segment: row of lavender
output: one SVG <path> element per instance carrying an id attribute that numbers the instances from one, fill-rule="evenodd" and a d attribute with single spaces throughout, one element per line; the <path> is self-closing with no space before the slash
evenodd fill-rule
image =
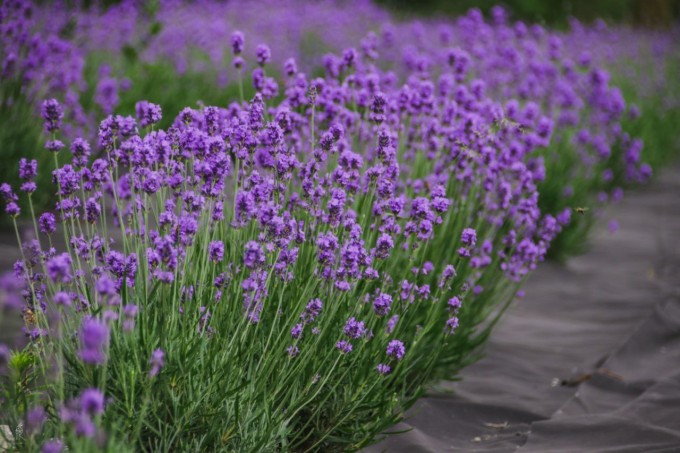
<path id="1" fill-rule="evenodd" d="M 21 309 L 27 343 L 20 348 L 0 350 L 4 439 L 19 451 L 108 450 L 344 451 L 360 449 L 399 419 L 428 383 L 453 376 L 474 359 L 493 325 L 561 231 L 574 225 L 569 207 L 595 198 L 620 197 L 622 184 L 646 180 L 651 169 L 641 164 L 641 144 L 623 132 L 622 118 L 636 115 L 597 65 L 597 46 L 589 54 L 567 38 L 537 27 L 509 23 L 500 9 L 489 24 L 475 11 L 454 23 L 427 28 L 413 23 L 386 25 L 387 15 L 364 2 L 346 10 L 328 2 L 306 9 L 292 1 L 284 16 L 278 2 L 258 8 L 235 5 L 165 3 L 155 12 L 127 2 L 102 14 L 93 11 L 70 14 L 14 2 L 3 4 L 4 74 L 19 80 L 23 93 L 40 104 L 46 149 L 24 157 L 19 166 L 20 184 L 0 186 L 8 215 L 22 241 L 22 258 L 4 283 L 9 304 Z M 209 72 L 210 64 L 239 87 L 239 96 L 206 106 L 165 113 L 157 104 L 140 100 L 133 112 L 117 112 L 119 91 L 128 84 L 113 60 L 100 74 L 97 89 L 85 86 L 85 58 L 106 48 L 115 56 L 136 51 L 144 61 L 172 58 L 179 71 Z M 293 41 L 316 29 L 330 47 L 344 50 L 315 59 L 296 49 L 273 50 L 252 38 L 272 31 L 270 20 L 288 25 Z M 51 162 L 55 207 L 41 214 L 33 208 L 42 161 Z M 367 23 L 380 20 L 382 30 L 350 46 L 365 30 L 354 20 L 360 8 Z M 253 33 L 232 32 L 228 18 L 251 15 Z M 94 111 L 81 98 L 89 89 L 106 118 L 93 129 Z M 337 20 L 338 26 L 300 15 L 302 10 Z M 22 209 L 34 224 L 28 231 L 20 231 Z M 201 58 L 201 49 L 213 56 L 211 64 Z M 323 77 L 309 74 L 323 66 Z"/>
<path id="2" fill-rule="evenodd" d="M 476 89 L 511 108 L 508 118 L 521 123 L 518 107 L 540 111 L 549 119 L 541 127 L 558 128 L 549 148 L 543 145 L 535 154 L 536 159 L 548 159 L 546 181 L 540 184 L 542 211 L 555 215 L 583 207 L 586 215 L 566 228 L 551 249 L 553 256 L 564 257 L 580 252 L 599 205 L 620 198 L 624 185 L 646 179 L 652 173 L 649 165 L 642 165 L 643 144 L 632 132 L 652 142 L 657 134 L 639 125 L 640 107 L 626 104 L 619 88 L 611 85 L 605 66 L 627 76 L 636 93 L 626 93 L 656 112 L 680 111 L 680 99 L 672 86 L 677 70 L 677 51 L 673 45 L 678 31 L 648 32 L 620 28 L 608 29 L 602 22 L 587 28 L 573 20 L 571 32 L 555 33 L 538 26 L 510 22 L 501 8 L 487 23 L 476 10 L 454 22 L 391 22 L 388 14 L 366 1 L 341 5 L 331 2 L 316 2 L 309 6 L 296 2 L 230 2 L 226 4 L 208 1 L 189 5 L 178 2 L 161 3 L 159 8 L 140 7 L 136 2 L 124 2 L 105 11 L 74 11 L 62 8 L 33 7 L 28 15 L 19 7 L 5 9 L 3 78 L 18 80 L 19 88 L 3 95 L 8 116 L 18 111 L 16 91 L 28 96 L 33 110 L 44 97 L 57 95 L 66 107 L 66 135 L 92 138 L 99 117 L 116 111 L 130 113 L 140 95 L 171 109 L 173 115 L 199 100 L 209 104 L 222 104 L 237 94 L 235 88 L 256 64 L 256 43 L 274 43 L 273 75 L 280 77 L 285 73 L 284 60 L 292 56 L 303 70 L 317 72 L 321 66 L 331 76 L 342 66 L 342 52 L 351 45 L 373 60 L 387 76 L 402 84 L 411 75 L 437 77 L 453 66 L 457 72 L 443 83 L 455 84 L 457 79 L 477 80 Z M 149 66 L 169 61 L 176 74 L 201 74 L 203 82 L 223 89 L 197 94 L 182 88 L 196 80 L 178 80 L 174 90 L 149 76 Z M 236 22 L 250 35 L 243 63 L 234 62 L 228 52 L 230 35 Z M 37 148 L 37 133 L 31 128 L 28 141 L 3 136 L 4 141 L 18 144 L 5 151 L 17 161 L 26 148 Z M 647 160 L 658 165 L 673 147 L 664 142 L 646 150 Z M 49 173 L 48 159 L 38 159 L 43 173 Z M 139 64 L 131 66 L 121 55 L 134 58 Z M 247 98 L 254 93 L 248 80 L 245 84 Z M 663 99 L 662 106 L 645 101 Z M 12 122 L 25 122 L 24 116 Z"/>

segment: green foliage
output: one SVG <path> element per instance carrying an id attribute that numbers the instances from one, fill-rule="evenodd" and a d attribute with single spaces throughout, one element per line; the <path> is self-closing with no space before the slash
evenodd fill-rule
<path id="1" fill-rule="evenodd" d="M 622 67 L 632 67 L 638 74 L 634 77 L 625 77 L 622 70 L 613 70 L 612 75 L 614 84 L 620 87 L 627 101 L 636 105 L 640 111 L 640 117 L 636 119 L 626 118 L 623 123 L 623 129 L 633 136 L 642 139 L 644 143 L 643 160 L 651 165 L 655 172 L 660 170 L 677 158 L 680 153 L 680 134 L 677 129 L 680 124 L 680 109 L 677 97 L 680 92 L 680 80 L 677 76 L 680 72 L 680 59 L 670 59 L 661 65 L 661 70 L 666 72 L 662 78 L 667 85 L 648 94 L 640 93 L 640 87 L 636 85 L 635 81 L 659 75 L 650 73 L 650 68 L 657 67 L 651 59 L 647 61 L 623 62 Z M 669 105 L 669 101 L 674 104 Z"/>
<path id="2" fill-rule="evenodd" d="M 89 56 L 86 68 L 86 78 L 89 88 L 83 96 L 83 106 L 88 111 L 98 112 L 99 108 L 94 103 L 97 73 L 101 65 L 108 64 L 112 67 L 112 73 L 120 78 L 127 78 L 131 83 L 131 89 L 119 91 L 120 102 L 114 113 L 125 115 L 135 115 L 135 103 L 141 99 L 161 105 L 163 112 L 163 119 L 159 125 L 162 129 L 168 127 L 183 108 L 188 106 L 195 108 L 205 105 L 217 105 L 224 106 L 239 99 L 238 85 L 233 81 L 222 88 L 217 82 L 218 75 L 216 70 L 190 71 L 179 73 L 169 62 L 161 60 L 150 63 L 142 61 L 133 47 L 127 46 L 123 50 L 123 58 L 117 58 L 113 55 L 98 53 Z M 244 95 L 248 98 L 255 93 L 246 83 Z"/>
<path id="3" fill-rule="evenodd" d="M 664 24 L 671 20 L 680 17 L 680 3 L 669 0 L 663 0 L 652 2 L 645 0 L 600 0 L 596 1 L 584 0 L 505 0 L 500 2 L 496 0 L 421 0 L 416 2 L 407 0 L 378 0 L 375 2 L 389 7 L 398 15 L 406 15 L 417 14 L 433 16 L 439 16 L 443 14 L 455 16 L 465 14 L 470 8 L 479 8 L 485 15 L 489 15 L 493 7 L 499 5 L 506 7 L 514 19 L 543 23 L 553 26 L 565 27 L 570 16 L 588 22 L 601 19 L 611 22 L 642 22 L 649 23 L 648 15 L 653 14 L 652 24 Z"/>
<path id="4" fill-rule="evenodd" d="M 7 182 L 18 188 L 21 183 L 18 173 L 18 165 L 21 158 L 43 154 L 45 158 L 39 160 L 39 178 L 37 179 L 38 189 L 33 196 L 33 202 L 43 207 L 50 199 L 51 178 L 50 173 L 52 167 L 51 158 L 44 149 L 44 137 L 41 120 L 39 118 L 38 107 L 31 102 L 21 81 L 16 79 L 5 79 L 0 81 L 0 154 L 2 158 L 2 164 L 0 164 L 0 182 Z M 9 219 L 5 216 L 0 216 L 1 222 L 5 224 Z"/>

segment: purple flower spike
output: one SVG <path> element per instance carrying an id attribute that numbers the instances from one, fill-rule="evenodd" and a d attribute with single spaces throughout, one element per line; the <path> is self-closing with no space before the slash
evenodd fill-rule
<path id="1" fill-rule="evenodd" d="M 221 262 L 224 257 L 224 245 L 222 241 L 214 241 L 209 244 L 209 252 L 210 260 L 216 262 Z"/>
<path id="2" fill-rule="evenodd" d="M 454 316 L 447 320 L 446 325 L 446 333 L 450 334 L 450 335 L 454 333 L 457 328 L 459 324 L 459 319 L 455 316 Z"/>
<path id="3" fill-rule="evenodd" d="M 234 55 L 239 55 L 243 52 L 245 40 L 243 33 L 240 31 L 234 31 L 231 37 L 231 44 Z"/>
<path id="4" fill-rule="evenodd" d="M 382 293 L 378 295 L 374 301 L 373 306 L 374 312 L 379 316 L 384 316 L 388 314 L 392 301 L 392 297 L 388 294 Z"/>
<path id="5" fill-rule="evenodd" d="M 406 350 L 404 344 L 399 340 L 391 340 L 388 344 L 386 351 L 387 355 L 399 361 L 404 357 Z"/>
<path id="6" fill-rule="evenodd" d="M 49 277 L 55 282 L 60 283 L 69 283 L 73 278 L 71 271 L 71 259 L 68 253 L 63 253 L 58 255 L 47 261 L 46 266 Z"/>
<path id="7" fill-rule="evenodd" d="M 344 329 L 344 332 L 347 337 L 354 339 L 358 339 L 366 333 L 366 329 L 363 321 L 358 321 L 353 317 L 346 322 Z"/>
<path id="8" fill-rule="evenodd" d="M 345 340 L 342 340 L 337 342 L 336 347 L 341 353 L 346 354 L 350 353 L 352 351 L 353 347 L 351 343 Z"/>
<path id="9" fill-rule="evenodd" d="M 140 101 L 135 104 L 135 109 L 137 117 L 140 122 L 140 127 L 145 127 L 153 125 L 159 122 L 162 118 L 162 112 L 160 106 L 146 101 Z"/>
<path id="10" fill-rule="evenodd" d="M 386 375 L 390 373 L 391 372 L 391 368 L 389 365 L 380 363 L 382 364 L 378 364 L 376 368 L 379 374 L 384 375 Z"/>
<path id="11" fill-rule="evenodd" d="M 33 433 L 39 432 L 47 418 L 45 410 L 42 406 L 38 406 L 28 411 L 27 417 L 27 428 L 28 432 Z"/>
<path id="12" fill-rule="evenodd" d="M 264 66 L 271 58 L 271 51 L 269 47 L 265 44 L 258 44 L 256 51 L 256 55 L 257 61 L 260 66 Z"/>
<path id="13" fill-rule="evenodd" d="M 40 216 L 38 221 L 39 225 L 40 232 L 47 234 L 51 234 L 56 231 L 56 219 L 53 213 L 45 213 Z"/>
<path id="14" fill-rule="evenodd" d="M 37 160 L 29 160 L 22 158 L 19 165 L 19 175 L 22 180 L 29 181 L 33 179 L 37 174 Z"/>
<path id="15" fill-rule="evenodd" d="M 43 446 L 41 450 L 42 453 L 60 453 L 63 451 L 64 445 L 62 441 L 57 439 L 58 440 L 50 440 L 46 442 Z"/>
<path id="16" fill-rule="evenodd" d="M 103 393 L 99 389 L 91 388 L 83 391 L 80 397 L 80 407 L 82 411 L 90 416 L 95 416 L 104 413 L 105 401 Z"/>
<path id="17" fill-rule="evenodd" d="M 106 359 L 105 351 L 108 341 L 109 330 L 105 323 L 93 318 L 84 318 L 81 324 L 80 335 L 81 348 L 80 351 L 80 356 L 84 363 L 95 365 L 100 365 L 104 363 Z"/>
<path id="18" fill-rule="evenodd" d="M 164 367 L 164 362 L 165 352 L 161 349 L 157 349 L 153 351 L 150 361 L 151 368 L 149 372 L 149 377 L 153 377 L 159 374 L 160 370 Z"/>
<path id="19" fill-rule="evenodd" d="M 474 246 L 476 243 L 477 237 L 476 232 L 474 229 L 470 228 L 465 228 L 462 233 L 461 236 L 461 240 L 464 245 L 469 246 Z"/>
<path id="20" fill-rule="evenodd" d="M 41 115 L 45 122 L 44 124 L 46 132 L 50 133 L 58 131 L 61 127 L 62 119 L 64 115 L 63 108 L 56 99 L 48 99 L 43 102 L 41 108 Z"/>

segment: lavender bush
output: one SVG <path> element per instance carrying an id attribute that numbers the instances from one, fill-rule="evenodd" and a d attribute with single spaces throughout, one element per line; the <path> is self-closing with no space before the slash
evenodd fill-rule
<path id="1" fill-rule="evenodd" d="M 136 117 L 111 115 L 100 123 L 96 143 L 79 138 L 62 144 L 63 107 L 54 99 L 43 102 L 42 115 L 55 168 L 52 173 L 58 200 L 54 210 L 34 217 L 33 238 L 22 242 L 23 259 L 15 264 L 12 288 L 20 288 L 27 343 L 23 349 L 3 352 L 3 423 L 11 428 L 13 446 L 22 451 L 75 449 L 179 451 L 194 450 L 357 450 L 400 419 L 428 382 L 452 376 L 473 359 L 497 319 L 562 227 L 555 218 L 540 213 L 536 185 L 544 170 L 538 161 L 526 161 L 540 141 L 509 118 L 507 110 L 461 80 L 456 90 L 445 75 L 412 77 L 403 85 L 377 69 L 376 56 L 347 49 L 335 73 L 312 80 L 289 59 L 284 87 L 268 76 L 269 48 L 257 46 L 259 65 L 250 75 L 257 93 L 250 102 L 183 110 L 166 130 L 155 128 L 163 114 L 159 106 L 143 100 L 136 105 Z M 20 214 L 19 197 L 32 198 L 36 162 L 25 160 L 20 167 L 21 187 L 0 186 L 8 215 L 15 221 Z M 64 250 L 53 247 L 63 236 Z M 237 34 L 233 51 L 240 52 Z"/>

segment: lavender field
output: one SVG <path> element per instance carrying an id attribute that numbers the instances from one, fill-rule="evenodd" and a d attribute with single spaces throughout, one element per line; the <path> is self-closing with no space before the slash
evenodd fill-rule
<path id="1" fill-rule="evenodd" d="M 652 417 L 643 410 L 656 400 L 655 414 L 680 410 L 673 394 L 680 368 L 660 363 L 678 363 L 677 264 L 678 191 L 680 142 L 680 24 L 641 28 L 636 22 L 568 19 L 554 26 L 520 18 L 512 8 L 473 9 L 458 15 L 415 16 L 364 1 L 141 1 L 49 3 L 9 0 L 0 4 L 0 199 L 0 450 L 21 452 L 104 451 L 516 451 L 644 451 L 680 448 L 677 416 Z M 657 400 L 629 398 L 654 390 Z"/>

